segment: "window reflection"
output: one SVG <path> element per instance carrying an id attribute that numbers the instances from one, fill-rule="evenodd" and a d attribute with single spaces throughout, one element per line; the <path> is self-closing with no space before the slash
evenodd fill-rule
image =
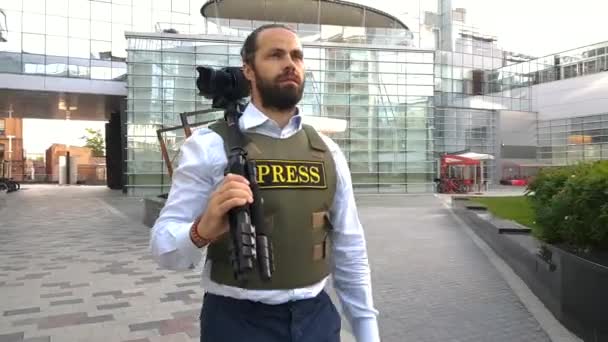
<path id="1" fill-rule="evenodd" d="M 23 43 L 22 41 L 23 48 L 23 52 L 39 54 L 45 54 L 45 36 L 36 34 L 29 34 L 23 33 Z"/>
<path id="2" fill-rule="evenodd" d="M 77 19 L 69 18 L 69 36 L 71 37 L 86 38 L 90 38 L 90 21 L 82 19 Z"/>
<path id="3" fill-rule="evenodd" d="M 134 7 L 133 12 L 134 14 L 132 20 L 132 26 L 134 31 L 145 32 L 153 30 L 152 19 L 152 12 L 150 8 L 142 7 Z M 136 5 L 140 5 L 139 0 Z"/>
<path id="4" fill-rule="evenodd" d="M 37 13 L 45 13 L 45 0 L 23 0 L 23 10 L 24 12 Z M 49 2 L 54 2 L 56 1 L 49 0 Z"/>
<path id="5" fill-rule="evenodd" d="M 90 19 L 90 1 L 86 0 L 69 0 L 69 17 L 74 18 Z"/>
<path id="6" fill-rule="evenodd" d="M 92 40 L 91 43 L 91 58 L 98 59 L 105 59 L 110 60 L 111 58 L 110 54 L 111 52 L 111 42 L 109 41 L 100 41 Z"/>
<path id="7" fill-rule="evenodd" d="M 46 36 L 46 54 L 50 56 L 68 56 L 68 38 L 59 36 Z"/>
<path id="8" fill-rule="evenodd" d="M 68 22 L 67 18 L 63 17 L 55 16 L 46 16 L 46 35 L 68 36 Z"/>
<path id="9" fill-rule="evenodd" d="M 69 56 L 72 57 L 89 58 L 90 53 L 89 40 L 76 38 L 69 38 Z"/>
<path id="10" fill-rule="evenodd" d="M 69 58 L 69 76 L 77 78 L 89 78 L 90 74 L 89 68 L 90 60 L 82 58 Z"/>
<path id="11" fill-rule="evenodd" d="M 108 80 L 112 78 L 111 61 L 91 60 L 91 79 L 103 79 Z"/>
<path id="12" fill-rule="evenodd" d="M 100 21 L 112 22 L 112 7 L 110 2 L 95 1 L 91 1 L 90 8 L 92 14 L 91 18 Z"/>
<path id="13" fill-rule="evenodd" d="M 23 13 L 23 32 L 30 33 L 36 33 L 45 34 L 45 16 L 40 14 Z"/>
<path id="14" fill-rule="evenodd" d="M 125 24 L 129 26 L 131 25 L 131 7 L 129 6 L 120 5 L 112 4 L 112 22 L 115 23 Z"/>
<path id="15" fill-rule="evenodd" d="M 23 72 L 27 74 L 45 74 L 45 55 L 38 55 L 24 54 L 22 58 L 23 64 Z"/>
<path id="16" fill-rule="evenodd" d="M 108 41 L 112 40 L 112 28 L 111 23 L 107 22 L 94 21 L 90 23 L 92 28 L 91 33 L 91 38 L 97 40 L 101 40 Z"/>
<path id="17" fill-rule="evenodd" d="M 46 74 L 48 75 L 66 77 L 68 76 L 67 57 L 58 57 L 46 56 Z"/>

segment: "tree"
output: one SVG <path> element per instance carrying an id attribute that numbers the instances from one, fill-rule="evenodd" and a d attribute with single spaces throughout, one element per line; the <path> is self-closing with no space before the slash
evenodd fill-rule
<path id="1" fill-rule="evenodd" d="M 95 130 L 90 128 L 86 128 L 87 136 L 84 136 L 80 139 L 86 139 L 85 147 L 91 148 L 93 157 L 101 157 L 105 156 L 105 142 L 100 130 Z"/>

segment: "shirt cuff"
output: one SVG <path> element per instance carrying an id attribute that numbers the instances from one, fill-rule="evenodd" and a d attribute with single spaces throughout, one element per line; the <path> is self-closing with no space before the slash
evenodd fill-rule
<path id="1" fill-rule="evenodd" d="M 357 342 L 380 342 L 379 332 L 378 327 L 377 318 L 359 318 L 354 320 L 352 328 L 353 328 L 353 334 L 355 337 Z"/>
<path id="2" fill-rule="evenodd" d="M 202 248 L 198 248 L 192 241 L 190 237 L 190 229 L 193 223 L 195 222 L 191 222 L 179 227 L 174 233 L 178 250 L 194 264 L 198 264 L 201 257 L 201 253 L 206 250 L 206 245 Z"/>

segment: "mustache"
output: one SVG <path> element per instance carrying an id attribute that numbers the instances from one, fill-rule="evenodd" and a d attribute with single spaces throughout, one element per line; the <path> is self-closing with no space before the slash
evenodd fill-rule
<path id="1" fill-rule="evenodd" d="M 299 84 L 301 84 L 303 79 L 296 74 L 291 72 L 284 72 L 284 73 L 276 77 L 276 79 L 278 82 L 290 80 L 295 81 Z"/>

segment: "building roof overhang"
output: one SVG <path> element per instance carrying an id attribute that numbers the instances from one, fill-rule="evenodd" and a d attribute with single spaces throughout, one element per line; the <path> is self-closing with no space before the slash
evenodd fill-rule
<path id="1" fill-rule="evenodd" d="M 201 8 L 202 17 L 209 18 L 249 20 L 275 22 L 344 26 L 370 28 L 401 29 L 409 31 L 408 27 L 396 17 L 376 9 L 366 6 L 338 0 L 249 0 L 245 1 L 239 0 L 208 0 Z"/>

